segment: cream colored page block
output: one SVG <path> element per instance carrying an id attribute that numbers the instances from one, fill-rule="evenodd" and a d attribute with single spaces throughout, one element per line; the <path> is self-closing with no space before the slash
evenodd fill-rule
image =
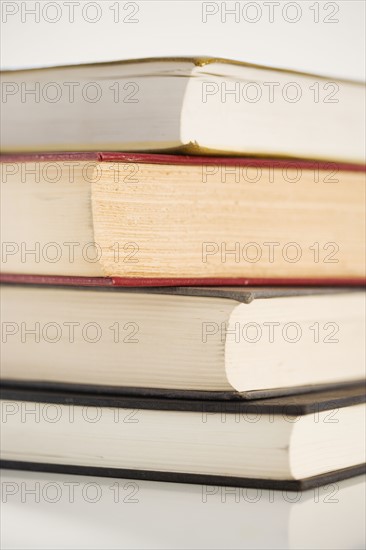
<path id="1" fill-rule="evenodd" d="M 116 423 L 116 409 L 98 409 L 102 415 L 99 422 L 90 423 L 85 420 L 84 407 L 73 407 L 74 422 L 69 422 L 70 408 L 65 405 L 58 405 L 61 415 L 60 421 L 52 424 L 52 433 L 43 419 L 45 415 L 40 412 L 41 422 L 21 422 L 21 413 L 7 416 L 3 422 L 1 456 L 5 460 L 28 460 L 36 462 L 75 464 L 87 466 L 100 465 L 107 467 L 128 468 L 141 470 L 215 474 L 287 479 L 291 477 L 287 447 L 293 423 L 284 423 L 282 416 L 274 416 L 271 423 L 265 414 L 259 419 L 248 414 L 249 421 L 242 418 L 238 423 L 237 415 L 227 415 L 225 424 L 221 414 L 206 415 L 202 412 L 189 412 L 123 409 L 118 412 L 120 421 Z M 92 417 L 99 412 L 88 406 L 88 413 Z M 6 415 L 8 402 L 4 402 L 3 411 Z M 271 452 L 271 463 L 269 469 L 268 458 Z M 27 406 L 20 401 L 19 408 Z M 39 404 L 41 412 L 44 404 Z M 31 429 L 32 437 L 28 437 Z M 103 444 L 101 448 L 101 432 Z"/>
<path id="2" fill-rule="evenodd" d="M 122 386 L 233 391 L 227 380 L 224 363 L 224 342 L 220 339 L 209 339 L 204 343 L 202 336 L 202 324 L 208 321 L 218 326 L 227 321 L 236 303 L 230 300 L 220 300 L 218 308 L 217 300 L 192 297 L 170 296 L 139 293 L 122 293 L 111 291 L 100 291 L 26 287 L 20 288 L 8 285 L 1 288 L 1 315 L 4 331 L 4 338 L 1 351 L 1 376 L 6 379 L 29 380 Z"/>
<path id="3" fill-rule="evenodd" d="M 2 150 L 7 152 L 22 151 L 111 151 L 163 149 L 180 146 L 180 115 L 184 94 L 193 64 L 189 61 L 176 62 L 167 60 L 152 60 L 145 62 L 90 64 L 24 71 L 4 72 L 2 76 L 5 89 L 2 113 Z M 24 95 L 26 90 L 35 90 L 35 94 Z M 8 89 L 17 91 L 6 93 Z"/>
<path id="4" fill-rule="evenodd" d="M 104 169 L 105 177 L 92 185 L 92 204 L 96 240 L 103 249 L 102 261 L 105 274 L 118 276 L 185 277 L 325 277 L 363 277 L 365 221 L 364 183 L 359 174 L 348 172 L 320 172 L 319 177 L 311 170 L 273 170 L 273 184 L 269 180 L 268 168 L 262 168 L 257 182 L 247 180 L 257 176 L 252 172 L 244 173 L 240 167 L 231 175 L 224 172 L 224 168 L 192 166 L 163 166 L 140 164 L 126 177 L 116 178 L 113 170 Z"/>

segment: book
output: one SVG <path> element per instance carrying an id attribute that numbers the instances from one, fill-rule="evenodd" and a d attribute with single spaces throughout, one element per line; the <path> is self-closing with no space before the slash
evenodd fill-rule
<path id="1" fill-rule="evenodd" d="M 14 275 L 111 279 L 104 284 L 137 285 L 187 285 L 304 284 L 347 285 L 365 283 L 365 167 L 349 164 L 205 157 L 110 153 L 70 153 L 54 155 L 6 155 L 2 157 L 1 271 L 8 277 Z"/>
<path id="2" fill-rule="evenodd" d="M 363 163 L 365 159 L 363 118 L 365 94 L 362 83 L 276 69 L 221 59 L 205 58 L 158 58 L 2 72 L 2 125 L 2 151 L 132 151 L 179 151 L 191 154 L 204 153 L 305 158 Z"/>
<path id="3" fill-rule="evenodd" d="M 240 403 L 216 401 L 210 403 L 205 401 L 103 396 L 99 394 L 79 394 L 25 390 L 13 388 L 2 389 L 1 467 L 54 472 L 231 486 L 299 490 L 333 482 L 363 473 L 365 458 L 365 391 L 362 385 L 350 389 Z"/>
<path id="4" fill-rule="evenodd" d="M 362 289 L 290 288 L 185 287 L 140 289 L 71 287 L 5 284 L 1 288 L 2 350 L 1 383 L 24 387 L 118 394 L 205 399 L 246 399 L 312 391 L 336 384 L 346 387 L 364 379 L 365 331 L 365 294 Z"/>

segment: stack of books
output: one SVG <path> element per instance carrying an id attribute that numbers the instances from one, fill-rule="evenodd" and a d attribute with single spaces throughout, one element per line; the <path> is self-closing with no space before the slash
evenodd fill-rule
<path id="1" fill-rule="evenodd" d="M 365 458 L 365 349 L 365 185 L 363 109 L 364 87 L 357 83 L 215 59 L 173 59 L 169 58 L 3 72 L 1 261 L 2 269 L 2 467 L 221 485 L 294 489 L 310 487 L 363 473 Z"/>

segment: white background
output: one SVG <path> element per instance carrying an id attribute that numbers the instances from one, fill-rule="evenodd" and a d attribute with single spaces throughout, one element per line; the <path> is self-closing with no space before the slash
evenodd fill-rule
<path id="1" fill-rule="evenodd" d="M 2 471 L 2 502 L 1 527 L 2 549 L 74 549 L 78 548 L 107 550 L 114 549 L 249 549 L 308 550 L 313 549 L 356 550 L 365 548 L 365 481 L 362 476 L 302 493 L 258 490 L 140 481 L 22 472 Z"/>
<path id="2" fill-rule="evenodd" d="M 363 79 L 365 67 L 365 0 L 327 1 L 299 0 L 295 2 L 282 1 L 232 2 L 202 2 L 198 0 L 172 1 L 137 1 L 132 3 L 121 1 L 118 21 L 114 22 L 116 0 L 99 0 L 94 8 L 89 0 L 71 0 L 74 5 L 74 21 L 70 22 L 71 8 L 63 1 L 39 0 L 40 22 L 29 12 L 37 2 L 31 1 L 2 1 L 2 68 L 10 68 L 158 56 L 175 56 L 204 55 L 230 58 L 261 64 L 301 70 L 335 76 Z M 236 6 L 239 16 L 229 14 Z M 205 12 L 217 10 L 215 14 L 205 17 Z M 132 24 L 127 19 L 139 21 Z M 272 22 L 269 14 L 273 10 Z"/>

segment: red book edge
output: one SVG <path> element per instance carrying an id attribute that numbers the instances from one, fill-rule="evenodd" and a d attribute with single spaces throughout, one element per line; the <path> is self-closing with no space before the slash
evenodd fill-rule
<path id="1" fill-rule="evenodd" d="M 328 278 L 324 279 L 316 278 L 218 278 L 155 278 L 145 277 L 135 278 L 127 277 L 123 278 L 119 277 L 90 277 L 68 276 L 35 275 L 19 274 L 6 274 L 2 273 L 0 276 L 0 283 L 26 284 L 64 286 L 103 287 L 160 287 L 183 286 L 278 286 L 308 286 L 359 287 L 364 287 L 366 282 L 366 278 Z"/>
<path id="2" fill-rule="evenodd" d="M 59 152 L 57 153 L 30 153 L 8 154 L 0 155 L 0 162 L 4 163 L 47 162 L 67 162 L 78 161 L 103 162 L 178 165 L 215 165 L 257 167 L 262 168 L 270 167 L 274 169 L 289 168 L 316 170 L 335 170 L 357 172 L 366 172 L 366 165 L 331 161 L 321 161 L 297 159 L 286 159 L 239 157 L 216 156 L 176 155 L 153 153 L 104 152 Z"/>

